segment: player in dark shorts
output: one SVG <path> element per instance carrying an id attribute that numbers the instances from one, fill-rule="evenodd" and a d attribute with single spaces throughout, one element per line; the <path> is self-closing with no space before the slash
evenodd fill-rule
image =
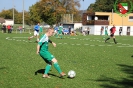
<path id="1" fill-rule="evenodd" d="M 117 44 L 116 40 L 115 39 L 114 32 L 115 34 L 116 28 L 114 24 L 113 26 L 110 30 L 110 37 L 105 40 L 106 43 L 108 39 L 109 40 L 111 38 L 113 38 L 115 44 Z"/>

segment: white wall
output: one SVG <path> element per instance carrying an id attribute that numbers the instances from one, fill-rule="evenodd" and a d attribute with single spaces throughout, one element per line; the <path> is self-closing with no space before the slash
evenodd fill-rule
<path id="1" fill-rule="evenodd" d="M 82 27 L 82 23 L 74 23 L 74 29 L 81 28 Z"/>
<path id="2" fill-rule="evenodd" d="M 93 34 L 94 36 L 94 25 L 83 25 L 82 27 L 82 31 L 83 30 L 88 27 L 90 28 L 90 34 Z"/>
<path id="3" fill-rule="evenodd" d="M 3 24 L 8 25 L 14 25 L 13 22 L 13 20 L 9 20 L 5 19 L 5 23 Z"/>
<path id="4" fill-rule="evenodd" d="M 130 35 L 133 36 L 133 26 L 130 26 Z"/>

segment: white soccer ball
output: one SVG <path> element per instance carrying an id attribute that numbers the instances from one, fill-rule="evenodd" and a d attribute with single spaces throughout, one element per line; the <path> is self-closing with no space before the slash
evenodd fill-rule
<path id="1" fill-rule="evenodd" d="M 76 72 L 72 70 L 71 69 L 68 73 L 68 77 L 73 78 L 76 76 Z"/>

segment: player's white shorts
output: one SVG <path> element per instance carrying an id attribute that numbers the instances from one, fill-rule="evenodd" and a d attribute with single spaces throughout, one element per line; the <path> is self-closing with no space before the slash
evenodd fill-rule
<path id="1" fill-rule="evenodd" d="M 57 30 L 53 31 L 56 33 L 57 33 Z"/>
<path id="2" fill-rule="evenodd" d="M 38 36 L 39 34 L 39 32 L 35 31 L 34 32 L 34 36 Z"/>

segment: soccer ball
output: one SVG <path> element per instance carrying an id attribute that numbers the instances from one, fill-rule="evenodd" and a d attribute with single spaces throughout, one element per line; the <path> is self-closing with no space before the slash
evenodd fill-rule
<path id="1" fill-rule="evenodd" d="M 68 77 L 70 78 L 74 78 L 76 75 L 75 71 L 71 70 L 68 72 Z"/>

